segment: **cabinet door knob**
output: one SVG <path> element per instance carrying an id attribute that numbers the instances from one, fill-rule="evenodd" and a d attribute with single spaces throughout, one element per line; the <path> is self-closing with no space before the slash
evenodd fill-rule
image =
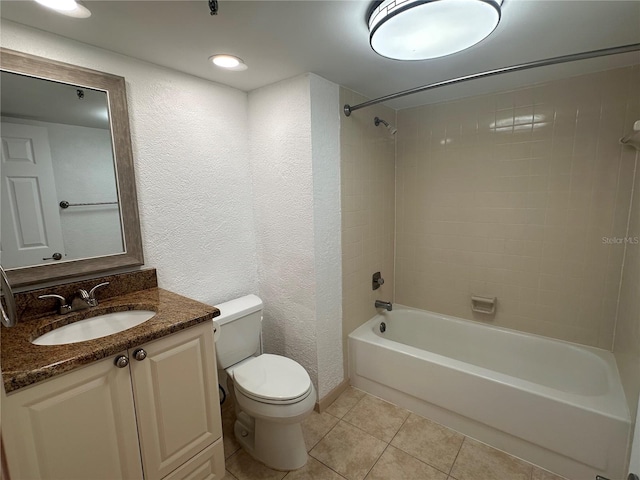
<path id="1" fill-rule="evenodd" d="M 121 355 L 115 358 L 114 364 L 119 368 L 123 368 L 127 367 L 129 363 L 129 359 L 124 355 Z"/>
<path id="2" fill-rule="evenodd" d="M 147 356 L 147 354 L 145 350 L 141 348 L 136 350 L 135 350 L 133 354 L 134 358 L 138 361 L 140 361 L 144 360 Z"/>

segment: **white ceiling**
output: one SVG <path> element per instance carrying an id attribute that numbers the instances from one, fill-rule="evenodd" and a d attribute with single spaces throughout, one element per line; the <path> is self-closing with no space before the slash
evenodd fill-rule
<path id="1" fill-rule="evenodd" d="M 401 62 L 382 58 L 370 50 L 365 16 L 372 2 L 357 0 L 331 1 L 327 0 L 263 1 L 220 0 L 219 16 L 210 16 L 207 0 L 141 1 L 84 1 L 93 14 L 89 19 L 74 19 L 57 14 L 29 0 L 13 1 L 2 0 L 1 16 L 7 19 L 247 91 L 306 72 L 311 72 L 370 97 L 377 97 L 429 83 L 496 68 L 562 55 L 640 42 L 640 0 L 504 0 L 502 21 L 489 38 L 465 51 L 444 58 L 413 62 Z M 640 52 L 627 54 L 514 73 L 439 89 L 388 102 L 394 109 L 491 91 L 640 62 Z M 211 65 L 207 59 L 213 53 L 231 53 L 244 59 L 249 68 L 242 72 L 223 71 Z"/>
<path id="2" fill-rule="evenodd" d="M 7 72 L 0 72 L 0 112 L 3 117 L 10 117 L 104 129 L 110 129 L 106 92 L 87 88 L 80 88 L 76 86 Z M 80 99 L 77 91 L 83 91 Z"/>

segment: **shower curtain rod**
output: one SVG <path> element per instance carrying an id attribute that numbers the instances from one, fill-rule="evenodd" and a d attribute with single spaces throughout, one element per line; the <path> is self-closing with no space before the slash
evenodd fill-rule
<path id="1" fill-rule="evenodd" d="M 468 75 L 438 82 L 406 90 L 374 99 L 352 106 L 348 104 L 344 104 L 343 111 L 346 117 L 350 116 L 352 112 L 357 110 L 387 101 L 441 87 L 461 83 L 466 81 L 488 77 L 500 74 L 520 71 L 538 67 L 548 66 L 557 64 L 586 59 L 631 52 L 640 50 L 640 43 L 626 45 L 555 57 L 487 71 Z"/>

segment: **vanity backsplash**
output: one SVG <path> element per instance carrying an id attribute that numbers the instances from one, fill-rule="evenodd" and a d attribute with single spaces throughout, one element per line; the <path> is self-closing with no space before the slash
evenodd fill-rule
<path id="1" fill-rule="evenodd" d="M 156 269 L 146 269 L 138 271 L 114 275 L 108 275 L 92 279 L 57 285 L 15 294 L 15 298 L 18 317 L 21 321 L 57 313 L 60 302 L 54 298 L 46 299 L 39 299 L 38 296 L 49 294 L 57 294 L 69 299 L 81 289 L 89 290 L 99 283 L 108 282 L 110 284 L 97 291 L 96 296 L 101 300 L 122 295 L 136 291 L 157 287 L 157 276 Z"/>

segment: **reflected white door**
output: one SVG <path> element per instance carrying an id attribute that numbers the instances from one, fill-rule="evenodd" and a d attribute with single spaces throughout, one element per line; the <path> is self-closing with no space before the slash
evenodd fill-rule
<path id="1" fill-rule="evenodd" d="M 1 138 L 1 234 L 2 264 L 4 268 L 10 268 L 45 264 L 55 262 L 52 258 L 58 252 L 64 259 L 63 240 L 47 129 L 43 127 L 2 122 L 0 134 Z"/>

